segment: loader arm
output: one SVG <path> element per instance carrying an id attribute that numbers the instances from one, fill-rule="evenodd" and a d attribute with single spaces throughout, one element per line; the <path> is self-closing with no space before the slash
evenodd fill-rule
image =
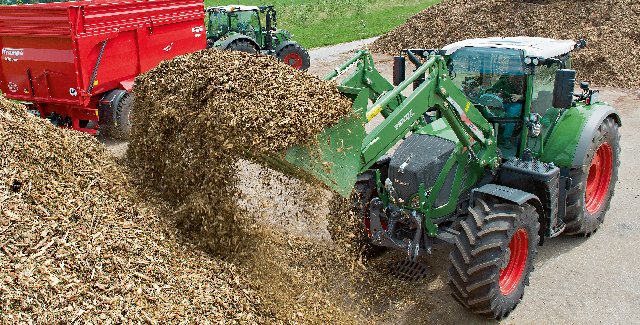
<path id="1" fill-rule="evenodd" d="M 323 131 L 316 139 L 313 146 L 299 146 L 290 148 L 283 157 L 270 157 L 270 166 L 303 179 L 318 180 L 345 197 L 349 196 L 359 174 L 364 172 L 410 132 L 419 130 L 425 112 L 435 109 L 439 112 L 438 118 L 443 118 L 453 131 L 460 144 L 461 153 L 469 152 L 470 157 L 480 166 L 494 166 L 496 154 L 495 142 L 493 128 L 462 92 L 450 81 L 444 56 L 432 56 L 414 72 L 414 74 L 394 88 L 374 67 L 371 55 L 365 51 L 360 51 L 352 58 L 326 76 L 326 80 L 335 80 L 353 69 L 354 71 L 339 83 L 338 89 L 353 100 L 353 114 L 345 117 L 335 125 Z M 367 135 L 364 126 L 380 113 L 385 119 Z M 407 98 L 401 93 L 415 81 L 424 78 L 424 80 Z M 368 100 L 374 103 L 368 106 Z"/>
<path id="2" fill-rule="evenodd" d="M 489 161 L 490 155 L 486 157 L 479 155 L 476 151 L 482 151 L 492 144 L 493 130 L 490 124 L 460 90 L 453 84 L 449 78 L 444 57 L 440 56 L 432 56 L 407 79 L 381 97 L 369 107 L 366 115 L 368 119 L 383 111 L 385 107 L 393 106 L 401 92 L 411 85 L 416 80 L 426 75 L 425 80 L 408 97 L 403 99 L 385 119 L 381 124 L 365 137 L 361 151 L 361 172 L 365 171 L 417 126 L 422 119 L 423 114 L 433 108 L 437 109 L 441 115 L 447 122 L 464 148 L 469 151 L 472 157 L 483 165 Z"/>
<path id="3" fill-rule="evenodd" d="M 345 79 L 340 82 L 340 86 L 358 89 L 368 89 L 369 93 L 368 98 L 373 102 L 377 101 L 382 95 L 394 89 L 394 86 L 386 79 L 385 79 L 375 67 L 373 57 L 368 51 L 360 50 L 350 59 L 324 77 L 325 80 L 334 80 L 347 73 L 352 72 Z M 406 98 L 400 93 L 398 93 L 385 103 L 381 112 L 385 118 L 391 114 Z M 373 117 L 367 116 L 370 121 Z M 355 71 L 351 72 L 352 68 Z"/>

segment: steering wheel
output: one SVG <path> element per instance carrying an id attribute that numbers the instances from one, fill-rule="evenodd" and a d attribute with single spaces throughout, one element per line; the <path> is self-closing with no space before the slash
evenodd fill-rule
<path id="1" fill-rule="evenodd" d="M 491 108 L 504 109 L 504 106 L 502 98 L 496 94 L 490 93 L 486 93 L 481 95 L 477 103 L 486 107 Z"/>
<path id="2" fill-rule="evenodd" d="M 249 23 L 245 22 L 238 22 L 237 27 L 238 31 L 242 33 L 246 33 L 250 32 L 250 28 L 251 26 Z"/>

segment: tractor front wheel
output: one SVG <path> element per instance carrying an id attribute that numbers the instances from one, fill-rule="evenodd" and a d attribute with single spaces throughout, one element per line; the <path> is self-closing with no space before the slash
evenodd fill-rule
<path id="1" fill-rule="evenodd" d="M 357 253 L 360 253 L 367 257 L 372 257 L 377 256 L 386 251 L 385 247 L 374 245 L 371 241 L 371 233 L 369 229 L 370 224 L 369 219 L 369 208 L 371 200 L 377 195 L 375 173 L 369 171 L 358 176 L 358 180 L 354 186 L 354 189 L 350 198 L 346 199 L 336 194 L 330 207 L 330 211 L 328 215 L 328 230 L 334 243 Z"/>
<path id="2" fill-rule="evenodd" d="M 524 293 L 524 288 L 528 283 L 529 274 L 533 269 L 533 263 L 539 238 L 538 234 L 539 226 L 538 214 L 533 206 L 526 203 L 521 206 L 512 203 L 489 200 L 476 199 L 474 206 L 469 208 L 469 216 L 460 223 L 460 233 L 457 237 L 455 248 L 450 254 L 449 283 L 454 298 L 464 306 L 474 313 L 499 320 L 509 315 L 520 301 Z"/>
<path id="3" fill-rule="evenodd" d="M 613 118 L 607 118 L 600 125 L 583 160 L 583 166 L 570 169 L 571 187 L 567 193 L 567 206 L 565 219 L 566 227 L 564 233 L 570 235 L 589 236 L 597 230 L 602 223 L 609 206 L 613 194 L 618 172 L 620 151 L 618 125 Z"/>
<path id="4" fill-rule="evenodd" d="M 292 44 L 284 47 L 277 53 L 277 57 L 279 60 L 292 67 L 299 70 L 307 70 L 310 66 L 310 57 L 308 52 L 304 48 L 297 44 Z"/>

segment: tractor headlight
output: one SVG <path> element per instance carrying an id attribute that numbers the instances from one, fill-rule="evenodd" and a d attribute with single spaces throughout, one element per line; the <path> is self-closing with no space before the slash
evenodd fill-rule
<path id="1" fill-rule="evenodd" d="M 530 57 L 526 57 L 524 60 L 524 62 L 526 65 L 530 65 L 532 63 L 532 59 Z"/>

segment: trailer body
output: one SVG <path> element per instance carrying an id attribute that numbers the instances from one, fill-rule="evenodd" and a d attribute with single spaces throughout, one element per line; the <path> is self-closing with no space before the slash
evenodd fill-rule
<path id="1" fill-rule="evenodd" d="M 204 24 L 204 6 L 201 0 L 172 1 L 168 0 L 140 1 L 97 0 L 88 1 L 11 6 L 0 7 L 0 90 L 7 98 L 22 101 L 40 112 L 41 117 L 53 117 L 64 126 L 95 134 L 98 123 L 99 115 L 99 103 L 106 93 L 116 89 L 131 91 L 135 77 L 151 69 L 163 60 L 206 48 L 206 35 Z M 87 125 L 95 126 L 87 129 Z"/>

